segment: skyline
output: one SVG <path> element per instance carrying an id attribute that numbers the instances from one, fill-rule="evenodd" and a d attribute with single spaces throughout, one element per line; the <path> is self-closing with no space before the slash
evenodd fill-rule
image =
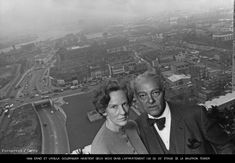
<path id="1" fill-rule="evenodd" d="M 179 0 L 168 0 L 119 0 L 56 0 L 44 0 L 40 1 L 36 0 L 0 0 L 0 36 L 4 37 L 14 35 L 28 33 L 41 33 L 48 32 L 48 33 L 59 30 L 66 30 L 66 25 L 71 25 L 76 28 L 84 23 L 96 22 L 114 19 L 115 20 L 120 20 L 139 17 L 150 16 L 157 16 L 166 12 L 178 10 L 189 12 L 199 12 L 207 9 L 211 9 L 221 7 L 228 7 L 232 4 L 233 0 L 225 0 L 227 1 L 219 0 L 211 0 Z"/>

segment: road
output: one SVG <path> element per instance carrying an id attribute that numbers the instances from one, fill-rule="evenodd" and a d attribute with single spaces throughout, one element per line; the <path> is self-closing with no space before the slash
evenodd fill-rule
<path id="1" fill-rule="evenodd" d="M 0 116 L 0 140 L 2 137 L 5 130 L 6 132 L 9 123 L 10 121 L 10 117 L 12 116 L 14 109 L 15 108 L 9 109 L 9 112 L 5 113 L 4 111 Z"/>
<path id="2" fill-rule="evenodd" d="M 69 142 L 65 125 L 65 123 L 62 118 L 61 115 L 61 113 L 53 108 L 49 107 L 49 108 L 38 109 L 37 112 L 38 113 L 42 128 L 42 138 L 43 136 L 42 143 L 42 154 L 61 154 L 70 153 Z M 53 110 L 53 114 L 52 112 Z"/>
<path id="3" fill-rule="evenodd" d="M 43 142 L 42 147 L 42 154 L 61 154 L 70 153 L 69 144 L 65 123 L 63 116 L 60 111 L 56 110 L 53 106 L 45 109 L 36 110 L 40 120 L 42 131 Z M 14 104 L 14 107 L 20 108 L 20 106 L 26 105 L 33 102 L 41 100 L 41 96 L 35 97 L 36 94 L 39 94 L 48 88 L 48 80 L 46 80 L 49 75 L 49 68 L 53 62 L 49 60 L 46 64 L 41 67 L 33 66 L 32 69 L 28 70 L 16 84 L 18 86 L 16 91 L 16 99 L 9 99 L 5 101 L 0 101 L 4 103 Z M 0 119 L 1 121 L 0 127 L 0 131 L 5 130 L 6 124 L 8 123 L 8 119 L 6 116 L 2 115 Z M 42 124 L 46 124 L 46 128 L 45 125 Z"/>
<path id="4" fill-rule="evenodd" d="M 18 81 L 20 77 L 20 73 L 21 65 L 16 65 L 16 72 L 14 74 L 15 76 L 14 77 L 7 85 L 0 89 L 0 97 L 5 97 L 9 96 L 9 95 L 11 91 L 13 87 L 14 89 L 14 87 L 17 82 L 17 79 Z"/>
<path id="5" fill-rule="evenodd" d="M 4 113 L 3 112 L 1 116 L 0 114 L 0 140 L 2 137 L 4 132 L 7 128 L 9 122 L 9 118 L 6 117 L 8 116 Z"/>
<path id="6" fill-rule="evenodd" d="M 45 53 L 48 55 L 45 55 L 47 59 L 46 58 L 46 63 L 44 63 L 41 65 L 36 64 L 30 69 L 25 72 L 18 83 L 16 84 L 16 88 L 18 89 L 16 93 L 16 98 L 22 97 L 24 98 L 31 97 L 31 98 L 38 94 L 43 94 L 51 90 L 49 78 L 49 70 L 51 66 L 55 63 L 55 60 L 53 60 L 53 55 L 55 55 L 53 51 L 49 51 Z"/>
<path id="7" fill-rule="evenodd" d="M 51 87 L 49 85 L 49 73 L 48 75 L 49 71 L 49 68 L 45 68 L 43 69 L 37 74 L 37 78 L 35 84 L 36 82 L 36 87 L 39 92 L 43 94 L 44 92 L 48 92 L 51 91 Z"/>

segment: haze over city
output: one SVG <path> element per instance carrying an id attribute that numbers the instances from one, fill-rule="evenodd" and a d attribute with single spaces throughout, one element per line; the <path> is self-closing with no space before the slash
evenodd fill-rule
<path id="1" fill-rule="evenodd" d="M 176 10 L 182 10 L 190 12 L 199 12 L 220 6 L 222 8 L 232 6 L 232 0 L 192 0 L 116 0 L 53 0 L 44 0 L 40 1 L 36 0 L 0 0 L 0 36 L 5 38 L 14 35 L 37 33 L 52 34 L 56 31 L 61 31 L 75 29 L 91 22 L 96 22 L 108 20 L 121 20 L 129 18 L 163 15 L 170 11 L 172 12 Z"/>

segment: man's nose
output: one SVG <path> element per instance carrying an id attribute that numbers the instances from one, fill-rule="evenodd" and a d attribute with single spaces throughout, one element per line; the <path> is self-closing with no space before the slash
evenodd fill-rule
<path id="1" fill-rule="evenodd" d="M 148 102 L 151 104 L 155 102 L 154 97 L 153 99 L 152 95 L 149 95 L 148 98 Z"/>

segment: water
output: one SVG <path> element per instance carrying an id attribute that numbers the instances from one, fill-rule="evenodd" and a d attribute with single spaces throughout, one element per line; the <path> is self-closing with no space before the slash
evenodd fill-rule
<path id="1" fill-rule="evenodd" d="M 68 97 L 64 98 L 64 100 L 69 103 L 63 106 L 63 108 L 67 116 L 67 121 L 66 123 L 67 129 L 70 145 L 70 150 L 72 151 L 79 148 L 82 148 L 87 145 L 91 144 L 96 134 L 103 123 L 105 121 L 103 120 L 104 119 L 93 122 L 88 121 L 87 112 L 88 112 L 95 109 L 94 108 L 92 104 L 92 96 L 89 92 L 89 94 L 85 94 Z"/>

